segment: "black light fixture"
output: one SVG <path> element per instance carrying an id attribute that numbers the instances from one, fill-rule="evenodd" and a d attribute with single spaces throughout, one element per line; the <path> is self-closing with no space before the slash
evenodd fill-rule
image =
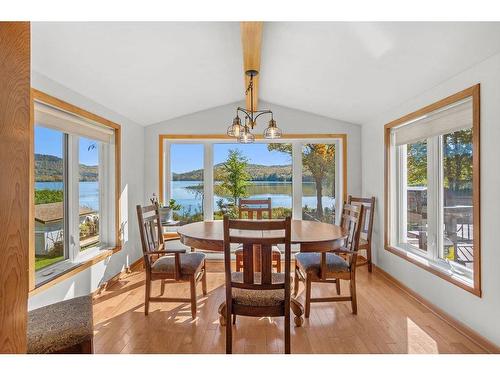
<path id="1" fill-rule="evenodd" d="M 236 116 L 233 120 L 232 124 L 228 127 L 227 134 L 229 136 L 237 138 L 240 143 L 252 143 L 255 141 L 255 137 L 251 132 L 254 128 L 258 117 L 265 114 L 270 114 L 271 118 L 267 127 L 264 132 L 264 138 L 269 139 L 274 139 L 282 137 L 282 130 L 277 127 L 276 122 L 273 117 L 273 114 L 271 110 L 264 110 L 258 111 L 253 109 L 253 79 L 259 72 L 255 70 L 249 70 L 245 72 L 250 78 L 249 84 L 245 93 L 246 95 L 250 94 L 251 107 L 249 111 L 241 107 L 237 107 Z M 244 114 L 244 124 L 242 125 L 241 120 L 239 116 L 240 112 Z"/>

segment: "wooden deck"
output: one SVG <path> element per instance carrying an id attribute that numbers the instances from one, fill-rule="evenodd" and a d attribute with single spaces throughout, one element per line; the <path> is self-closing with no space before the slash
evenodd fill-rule
<path id="1" fill-rule="evenodd" d="M 300 329 L 292 325 L 291 334 L 292 353 L 485 353 L 483 349 L 378 273 L 369 274 L 364 266 L 358 272 L 358 316 L 351 315 L 350 303 L 336 303 L 314 304 L 311 309 L 311 316 Z M 135 272 L 128 274 L 97 297 L 94 303 L 95 337 L 95 353 L 224 353 L 224 330 L 219 326 L 217 310 L 224 297 L 224 276 L 218 264 L 209 264 L 208 283 L 208 296 L 200 299 L 197 318 L 192 320 L 188 303 L 151 303 L 149 316 L 144 316 L 144 272 Z M 283 353 L 283 318 L 252 318 L 238 317 L 233 336 L 233 353 Z M 189 296 L 189 283 L 167 285 L 166 294 L 181 296 Z M 334 293 L 332 286 L 316 284 L 313 288 L 313 295 L 322 295 Z M 153 287 L 152 295 L 159 294 L 159 283 Z M 343 291 L 347 293 L 348 285 L 342 284 Z M 201 297 L 201 287 L 198 292 Z"/>

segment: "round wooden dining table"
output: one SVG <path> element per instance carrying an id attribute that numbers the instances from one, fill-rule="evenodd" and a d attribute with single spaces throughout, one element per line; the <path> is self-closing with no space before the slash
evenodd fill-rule
<path id="1" fill-rule="evenodd" d="M 346 235 L 340 226 L 331 224 L 312 221 L 300 220 L 292 220 L 291 227 L 291 240 L 292 244 L 299 244 L 302 246 L 306 246 L 310 249 L 317 248 L 317 251 L 338 249 L 342 245 Z M 223 252 L 223 244 L 224 240 L 223 231 L 223 221 L 214 220 L 216 221 L 206 221 L 193 223 L 182 226 L 178 229 L 180 240 L 183 244 L 194 249 L 219 252 Z M 304 312 L 303 305 L 294 298 L 291 298 L 291 308 L 295 316 L 295 322 L 296 326 L 301 326 L 303 322 L 302 316 Z M 219 308 L 221 326 L 225 324 L 225 302 L 223 302 Z M 263 231 L 251 234 L 264 237 L 273 235 L 271 231 Z"/>

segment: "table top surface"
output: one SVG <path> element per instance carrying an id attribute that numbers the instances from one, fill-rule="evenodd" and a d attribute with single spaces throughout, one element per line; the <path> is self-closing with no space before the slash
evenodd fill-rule
<path id="1" fill-rule="evenodd" d="M 318 222 L 302 220 L 292 220 L 291 227 L 291 243 L 314 243 L 341 240 L 346 237 L 341 227 L 336 225 Z M 200 241 L 223 242 L 223 221 L 215 220 L 217 221 L 206 221 L 187 224 L 179 228 L 178 232 L 181 238 L 185 238 L 194 239 Z M 261 237 L 273 237 L 277 235 L 271 231 L 244 231 L 245 235 L 249 235 Z"/>

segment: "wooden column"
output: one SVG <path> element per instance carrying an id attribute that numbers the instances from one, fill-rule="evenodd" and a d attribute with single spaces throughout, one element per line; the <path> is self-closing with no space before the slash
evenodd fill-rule
<path id="1" fill-rule="evenodd" d="M 0 353 L 26 353 L 26 339 L 30 227 L 30 150 L 31 146 L 30 125 L 30 22 L 0 22 L 0 191 Z"/>

